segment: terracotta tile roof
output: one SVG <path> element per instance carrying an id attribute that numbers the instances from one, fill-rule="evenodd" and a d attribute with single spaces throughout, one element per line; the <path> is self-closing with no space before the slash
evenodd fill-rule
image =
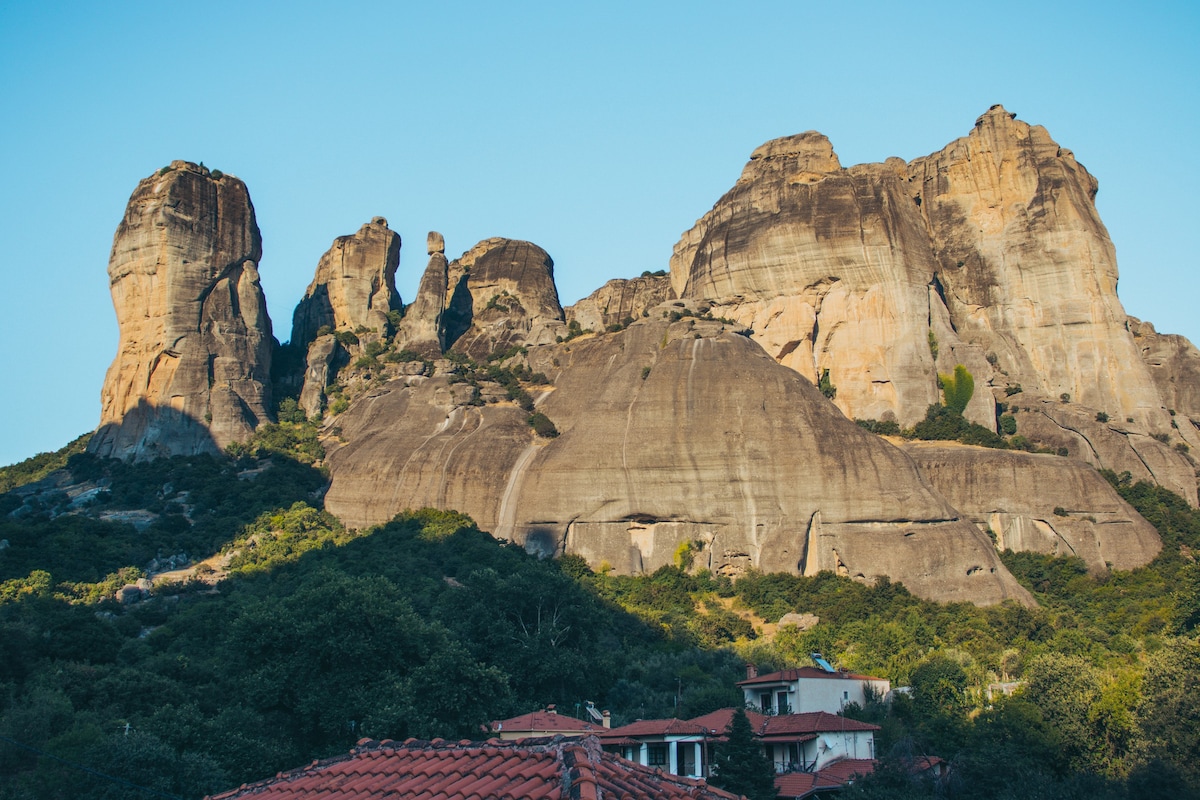
<path id="1" fill-rule="evenodd" d="M 488 725 L 493 733 L 512 732 L 555 733 L 577 733 L 590 732 L 599 733 L 607 730 L 603 726 L 568 716 L 542 710 L 504 720 L 493 721 Z"/>
<path id="2" fill-rule="evenodd" d="M 843 786 L 856 776 L 870 774 L 874 769 L 874 762 L 870 760 L 856 759 L 847 759 L 833 763 L 819 771 L 812 773 L 787 773 L 779 775 L 775 778 L 775 785 L 780 798 L 804 798 L 819 790 Z"/>
<path id="3" fill-rule="evenodd" d="M 819 711 L 768 717 L 759 732 L 759 736 L 775 736 L 788 734 L 807 733 L 817 734 L 828 732 L 867 731 L 880 731 L 880 726 L 825 712 Z"/>
<path id="4" fill-rule="evenodd" d="M 648 736 L 671 735 L 705 735 L 709 733 L 708 729 L 691 721 L 687 721 L 671 718 L 673 719 L 640 720 L 618 728 L 614 728 L 598 734 L 602 739 Z"/>
<path id="5" fill-rule="evenodd" d="M 763 741 L 806 741 L 821 733 L 855 731 L 878 731 L 879 726 L 824 712 L 813 712 L 768 716 L 749 711 L 747 715 L 755 736 Z M 721 735 L 727 730 L 735 710 L 728 707 L 688 721 Z"/>
<path id="6" fill-rule="evenodd" d="M 699 725 L 717 733 L 724 733 L 730 726 L 735 709 L 731 708 L 724 708 L 690 720 L 688 722 Z M 757 712 L 746 710 L 746 715 L 751 725 L 752 729 L 756 731 L 760 730 L 768 717 Z"/>
<path id="7" fill-rule="evenodd" d="M 886 679 L 865 675 L 840 671 L 831 673 L 815 667 L 802 667 L 770 673 L 747 679 L 738 682 L 737 686 L 743 686 L 759 684 L 789 682 L 804 678 L 829 679 L 837 680 L 841 679 L 882 681 Z"/>
<path id="8" fill-rule="evenodd" d="M 629 800 L 735 800 L 739 797 L 707 785 L 704 781 L 673 776 L 602 752 L 598 738 L 592 737 L 557 737 L 504 742 L 494 739 L 485 742 L 407 741 L 403 742 L 362 740 L 348 755 L 317 762 L 216 796 L 212 800 L 397 800 Z"/>

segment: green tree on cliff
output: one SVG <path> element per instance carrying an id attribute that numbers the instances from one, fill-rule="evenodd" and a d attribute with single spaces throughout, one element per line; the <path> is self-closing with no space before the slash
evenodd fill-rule
<path id="1" fill-rule="evenodd" d="M 960 415 L 964 413 L 974 391 L 974 383 L 972 375 L 963 365 L 959 364 L 955 367 L 953 375 L 938 375 L 943 391 L 946 407 Z"/>

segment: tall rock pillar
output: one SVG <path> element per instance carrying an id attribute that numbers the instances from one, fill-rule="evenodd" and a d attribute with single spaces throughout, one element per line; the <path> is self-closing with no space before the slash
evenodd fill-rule
<path id="1" fill-rule="evenodd" d="M 117 354 L 107 373 L 101 396 L 101 421 L 89 449 L 100 456 L 136 459 L 218 452 L 231 443 L 247 439 L 258 425 L 269 420 L 272 332 L 256 267 L 261 257 L 261 237 L 246 186 L 240 179 L 188 162 L 177 161 L 138 183 L 115 235 L 108 272 L 121 337 Z"/>

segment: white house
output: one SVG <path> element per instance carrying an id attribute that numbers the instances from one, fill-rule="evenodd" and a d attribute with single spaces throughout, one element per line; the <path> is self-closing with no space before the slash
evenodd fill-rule
<path id="1" fill-rule="evenodd" d="M 754 664 L 747 664 L 747 678 L 737 684 L 743 691 L 746 705 L 768 715 L 800 714 L 820 711 L 836 714 L 852 702 L 864 707 L 868 693 L 881 700 L 890 690 L 890 680 L 833 669 L 823 660 L 819 660 L 820 667 L 804 667 L 759 675 Z"/>
<path id="2" fill-rule="evenodd" d="M 599 734 L 604 750 L 620 755 L 627 759 L 646 766 L 659 768 L 673 775 L 695 778 L 707 777 L 709 758 L 708 742 L 713 739 L 713 732 L 694 722 L 675 719 L 641 720 L 624 726 L 603 731 Z"/>
<path id="3" fill-rule="evenodd" d="M 879 727 L 875 725 L 821 711 L 770 716 L 747 711 L 755 739 L 762 744 L 765 754 L 779 773 L 798 771 L 811 772 L 822 769 L 837 761 L 871 759 L 875 757 L 874 736 Z M 722 709 L 689 721 L 708 729 L 713 740 L 722 737 L 733 716 L 734 709 Z"/>

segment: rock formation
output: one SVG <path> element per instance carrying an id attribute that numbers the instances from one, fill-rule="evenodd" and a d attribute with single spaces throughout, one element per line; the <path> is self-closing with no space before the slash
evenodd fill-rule
<path id="1" fill-rule="evenodd" d="M 428 264 L 420 282 L 415 300 L 407 309 L 396 336 L 396 345 L 427 357 L 440 357 L 445 349 L 445 333 L 443 325 L 443 315 L 446 310 L 448 288 L 448 263 L 444 254 L 444 239 L 439 232 L 429 232 L 427 238 Z"/>
<path id="2" fill-rule="evenodd" d="M 718 322 L 668 318 L 657 308 L 620 333 L 529 349 L 530 368 L 555 376 L 553 389 L 543 391 L 537 406 L 562 433 L 549 441 L 536 436 L 515 404 L 467 405 L 464 384 L 422 377 L 393 380 L 353 404 L 337 421 L 345 444 L 329 456 L 332 481 L 325 505 L 349 525 L 358 527 L 385 521 L 403 508 L 430 505 L 468 512 L 486 529 L 541 553 L 572 552 L 624 572 L 649 571 L 671 562 L 680 544 L 694 543 L 697 563 L 724 574 L 751 567 L 812 573 L 827 569 L 866 579 L 885 573 L 925 596 L 990 603 L 1028 597 L 1003 568 L 989 539 L 926 484 L 909 457 L 845 419 L 808 381 L 778 365 L 754 343 Z"/>
<path id="3" fill-rule="evenodd" d="M 952 504 L 983 529 L 992 531 L 999 549 L 1079 556 L 1094 573 L 1105 573 L 1109 568 L 1130 569 L 1149 563 L 1162 547 L 1156 530 L 1114 492 L 1109 484 L 1093 469 L 1075 459 L 1050 455 L 985 449 L 950 443 L 908 442 L 903 447 L 934 486 Z"/>
<path id="4" fill-rule="evenodd" d="M 1135 342 L 1177 430 L 1193 451 L 1200 447 L 1200 350 L 1185 338 L 1178 335 L 1157 333 L 1152 324 L 1129 317 L 1129 326 Z"/>
<path id="5" fill-rule="evenodd" d="M 644 275 L 639 278 L 610 280 L 586 298 L 582 299 L 566 310 L 568 322 L 577 322 L 582 330 L 602 331 L 612 325 L 626 325 L 630 321 L 642 317 L 650 309 L 664 302 L 677 299 L 668 277 L 664 275 Z"/>
<path id="6" fill-rule="evenodd" d="M 88 449 L 104 457 L 135 458 L 214 452 L 249 436 L 257 425 L 269 418 L 272 333 L 256 266 L 261 256 L 261 239 L 246 186 L 238 179 L 188 162 L 176 162 L 138 183 L 115 235 L 108 271 L 121 342 L 102 389 L 100 426 Z"/>
<path id="7" fill-rule="evenodd" d="M 395 286 L 395 274 L 399 261 L 401 237 L 389 228 L 386 218 L 376 217 L 353 234 L 336 238 L 332 246 L 320 259 L 312 282 L 294 313 L 291 343 L 305 349 L 314 340 L 319 329 L 326 326 L 334 330 L 343 329 L 352 331 L 361 327 L 383 334 L 389 329 L 388 312 L 400 310 L 402 303 Z"/>
<path id="8" fill-rule="evenodd" d="M 529 242 L 492 237 L 477 244 L 448 266 L 448 300 L 443 327 L 447 347 L 480 360 L 495 352 L 517 345 L 549 343 L 566 328 L 553 277 L 553 261 L 543 249 Z"/>
<path id="9" fill-rule="evenodd" d="M 777 360 L 816 382 L 825 372 L 837 390 L 835 401 L 847 416 L 915 422 L 938 397 L 937 376 L 962 363 L 976 376 L 977 391 L 965 416 L 994 428 L 996 393 L 1020 386 L 1027 396 L 1068 401 L 1134 424 L 1139 435 L 1177 437 L 1154 380 L 1140 358 L 1116 292 L 1117 274 L 1114 250 L 1093 204 L 1097 181 L 1039 126 L 1029 126 L 997 105 L 978 119 L 971 133 L 928 157 L 842 168 L 827 139 L 814 131 L 769 142 L 756 150 L 735 186 L 678 243 L 671 261 L 672 284 L 679 296 L 713 303 L 713 313 L 738 320 L 754 330 L 754 338 Z M 1174 455 L 1164 480 L 1173 485 L 1191 466 Z M 1193 503 L 1197 502 L 1194 476 L 1183 493 Z"/>

